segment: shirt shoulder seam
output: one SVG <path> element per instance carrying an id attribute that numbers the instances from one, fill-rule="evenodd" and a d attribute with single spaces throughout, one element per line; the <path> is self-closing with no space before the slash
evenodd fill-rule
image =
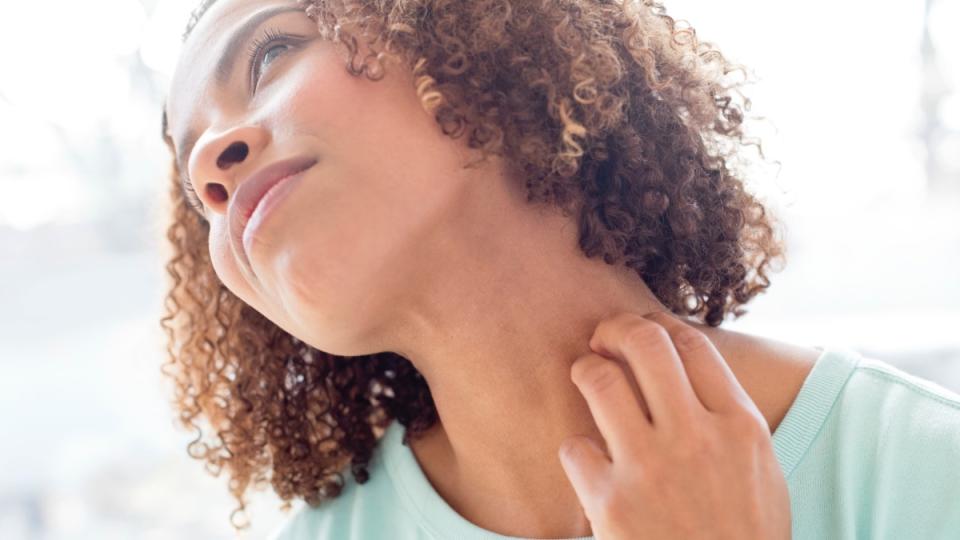
<path id="1" fill-rule="evenodd" d="M 946 405 L 960 412 L 960 401 L 940 394 L 932 390 L 919 385 L 913 381 L 904 378 L 888 371 L 883 368 L 861 363 L 858 368 L 867 373 L 874 376 L 897 384 L 903 387 L 914 391 L 924 396 Z"/>

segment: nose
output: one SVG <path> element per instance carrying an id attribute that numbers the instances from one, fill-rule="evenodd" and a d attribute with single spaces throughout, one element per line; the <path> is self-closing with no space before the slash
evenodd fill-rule
<path id="1" fill-rule="evenodd" d="M 209 211 L 225 213 L 230 201 L 244 174 L 248 174 L 257 154 L 261 151 L 267 138 L 264 130 L 256 126 L 247 126 L 232 129 L 216 134 L 205 133 L 198 141 L 188 166 L 188 174 L 198 197 Z"/>

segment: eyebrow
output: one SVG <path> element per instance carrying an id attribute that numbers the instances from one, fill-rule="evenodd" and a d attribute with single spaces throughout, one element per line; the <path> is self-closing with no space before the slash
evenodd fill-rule
<path id="1" fill-rule="evenodd" d="M 295 11 L 304 12 L 303 8 L 291 5 L 285 5 L 264 9 L 257 12 L 246 19 L 236 32 L 232 34 L 216 66 L 215 72 L 216 76 L 216 84 L 221 87 L 225 86 L 229 80 L 232 70 L 243 43 L 249 40 L 262 23 L 274 17 L 284 13 Z M 184 158 L 190 154 L 199 137 L 199 132 L 190 128 L 178 142 L 178 147 L 180 151 L 177 156 L 176 165 L 181 178 L 186 178 L 186 165 Z"/>

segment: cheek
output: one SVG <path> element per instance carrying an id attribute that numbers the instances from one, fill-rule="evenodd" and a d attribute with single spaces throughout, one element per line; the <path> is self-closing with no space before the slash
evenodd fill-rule
<path id="1" fill-rule="evenodd" d="M 396 65 L 384 80 L 372 81 L 349 75 L 332 45 L 323 44 L 308 52 L 273 84 L 268 115 L 279 135 L 314 142 L 321 159 L 296 198 L 287 202 L 282 233 L 272 239 L 283 247 L 276 250 L 262 273 L 268 300 L 336 335 L 336 325 L 349 326 L 344 320 L 354 319 L 357 329 L 383 310 L 387 301 L 433 262 L 424 256 L 426 246 L 435 245 L 434 237 L 461 207 L 472 178 L 461 166 L 470 156 L 458 148 L 462 141 L 449 139 L 420 105 L 410 77 L 403 76 Z M 229 279 L 233 260 L 228 244 L 224 246 L 224 280 Z M 314 340 L 330 347 L 332 338 Z"/>

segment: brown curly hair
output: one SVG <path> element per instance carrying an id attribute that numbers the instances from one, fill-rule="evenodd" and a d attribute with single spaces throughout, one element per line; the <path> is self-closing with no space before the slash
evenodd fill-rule
<path id="1" fill-rule="evenodd" d="M 751 101 L 736 102 L 740 83 L 722 80 L 737 68 L 709 43 L 698 41 L 693 28 L 679 26 L 660 3 L 646 0 L 560 0 L 539 2 L 435 0 L 299 0 L 323 36 L 348 48 L 347 72 L 378 81 L 384 74 L 383 60 L 398 60 L 414 74 L 415 88 L 423 107 L 451 138 L 466 136 L 469 147 L 506 157 L 524 181 L 529 201 L 553 204 L 578 221 L 579 245 L 585 257 L 601 257 L 608 265 L 625 264 L 637 272 L 660 301 L 674 313 L 700 317 L 710 326 L 719 326 L 728 312 L 738 319 L 745 311 L 740 306 L 768 287 L 767 266 L 784 256 L 781 240 L 775 239 L 775 219 L 758 199 L 744 190 L 741 171 L 730 166 L 747 144 L 741 126 Z M 269 482 L 287 509 L 295 496 L 313 506 L 340 493 L 348 460 L 357 483 L 367 482 L 367 466 L 383 428 L 397 419 L 415 439 L 439 419 L 427 384 L 409 360 L 395 353 L 343 358 L 312 348 L 279 328 L 229 291 L 214 272 L 207 248 L 207 223 L 188 203 L 171 163 L 172 220 L 166 234 L 173 252 L 165 268 L 172 279 L 161 324 L 167 334 L 169 359 L 161 370 L 174 381 L 175 403 L 182 425 L 197 432 L 186 450 L 216 476 L 225 466 L 230 475 L 229 488 L 239 505 L 230 516 L 232 524 L 245 508 L 244 496 L 251 483 L 260 490 Z M 347 28 L 364 37 L 371 53 L 356 65 L 357 39 Z M 164 115 L 163 137 L 173 153 Z"/>

